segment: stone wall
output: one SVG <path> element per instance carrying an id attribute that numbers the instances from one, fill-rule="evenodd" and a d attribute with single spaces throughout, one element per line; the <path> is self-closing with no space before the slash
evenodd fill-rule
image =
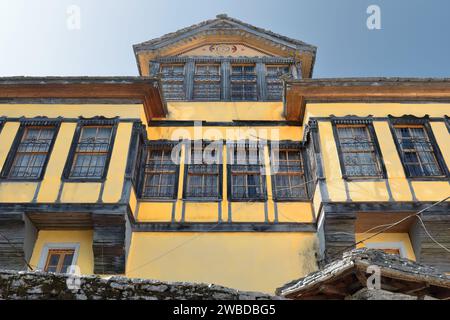
<path id="1" fill-rule="evenodd" d="M 67 275 L 35 272 L 0 271 L 0 299 L 10 299 L 14 300 L 27 299 L 37 300 L 46 299 L 84 300 L 89 299 L 164 300 L 172 299 L 207 300 L 271 300 L 280 298 L 261 293 L 240 291 L 216 285 L 199 284 L 180 282 L 165 282 L 153 280 L 132 279 L 121 277 L 101 278 L 97 276 L 70 277 Z M 71 285 L 77 285 L 78 289 L 69 290 L 67 283 L 68 279 Z"/>

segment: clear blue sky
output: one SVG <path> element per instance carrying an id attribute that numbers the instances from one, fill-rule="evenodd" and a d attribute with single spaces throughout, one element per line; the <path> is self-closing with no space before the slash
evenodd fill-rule
<path id="1" fill-rule="evenodd" d="M 254 25 L 316 45 L 318 49 L 314 77 L 389 76 L 450 77 L 450 0 L 257 0 L 65 0 L 0 0 L 0 76 L 17 75 L 138 75 L 132 45 L 214 17 L 219 13 L 224 13 Z M 369 30 L 366 26 L 367 6 L 375 4 L 381 7 L 381 30 Z M 70 30 L 66 27 L 67 7 L 72 4 L 78 5 L 81 10 L 81 30 Z"/>

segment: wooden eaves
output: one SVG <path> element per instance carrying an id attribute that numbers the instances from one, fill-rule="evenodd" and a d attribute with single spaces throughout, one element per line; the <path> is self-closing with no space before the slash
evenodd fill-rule
<path id="1" fill-rule="evenodd" d="M 450 78 L 340 78 L 336 79 L 330 78 L 328 79 L 311 79 L 285 80 L 285 84 L 284 113 L 287 121 L 296 121 L 302 124 L 304 118 L 306 105 L 308 103 L 339 102 L 450 102 Z"/>
<path id="2" fill-rule="evenodd" d="M 155 118 L 160 118 L 166 116 L 167 112 L 167 108 L 162 94 L 160 82 L 157 78 L 143 77 L 2 77 L 0 80 L 0 99 L 7 99 L 8 101 L 16 99 L 76 99 L 83 103 L 83 99 L 116 99 L 142 102 L 146 116 L 147 122 Z"/>

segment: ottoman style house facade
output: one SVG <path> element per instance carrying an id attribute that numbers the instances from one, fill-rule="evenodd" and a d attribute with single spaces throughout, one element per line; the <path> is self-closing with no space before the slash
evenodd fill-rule
<path id="1" fill-rule="evenodd" d="M 119 275 L 134 278 L 215 283 L 239 289 L 271 293 L 286 282 L 317 270 L 347 250 L 356 247 L 378 248 L 450 273 L 450 208 L 449 168 L 450 164 L 450 79 L 363 78 L 312 79 L 316 53 L 314 46 L 248 24 L 224 15 L 134 46 L 139 73 L 136 77 L 0 77 L 0 269 L 66 272 L 70 265 L 77 265 L 82 274 Z"/>

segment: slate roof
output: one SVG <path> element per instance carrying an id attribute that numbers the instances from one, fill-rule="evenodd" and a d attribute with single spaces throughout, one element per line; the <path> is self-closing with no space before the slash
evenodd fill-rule
<path id="1" fill-rule="evenodd" d="M 367 286 L 365 280 L 369 276 L 366 272 L 368 266 L 378 266 L 381 273 L 381 289 L 396 292 L 419 296 L 427 295 L 441 299 L 448 299 L 450 295 L 450 276 L 442 273 L 432 267 L 377 250 L 362 248 L 344 253 L 341 259 L 336 260 L 328 264 L 322 269 L 297 280 L 292 281 L 277 289 L 276 294 L 290 299 L 344 298 Z"/>

